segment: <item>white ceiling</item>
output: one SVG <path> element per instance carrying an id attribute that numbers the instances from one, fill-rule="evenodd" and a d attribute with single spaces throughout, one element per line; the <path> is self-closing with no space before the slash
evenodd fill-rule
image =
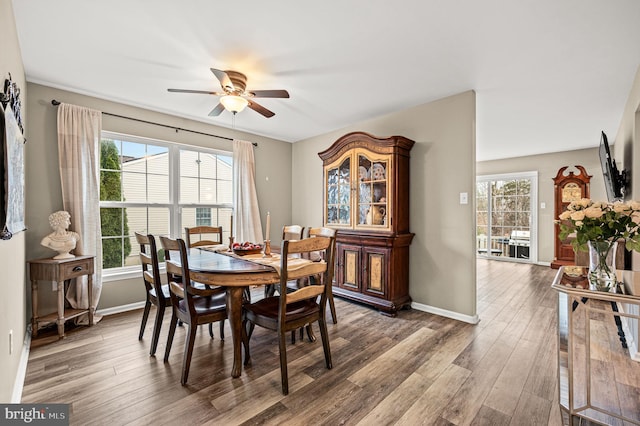
<path id="1" fill-rule="evenodd" d="M 240 70 L 248 76 L 247 89 L 288 89 L 291 99 L 259 99 L 259 103 L 277 114 L 270 120 L 249 109 L 236 115 L 236 129 L 293 142 L 327 132 L 367 119 L 473 89 L 477 94 L 477 159 L 483 160 L 593 147 L 598 145 L 600 129 L 614 139 L 640 58 L 640 1 L 636 0 L 352 0 L 299 1 L 131 0 L 88 1 L 84 0 L 12 0 L 27 80 L 33 82 L 232 128 L 232 115 L 225 111 L 217 119 L 206 116 L 219 100 L 212 95 L 168 93 L 167 88 L 219 90 L 219 85 L 209 68 Z"/>

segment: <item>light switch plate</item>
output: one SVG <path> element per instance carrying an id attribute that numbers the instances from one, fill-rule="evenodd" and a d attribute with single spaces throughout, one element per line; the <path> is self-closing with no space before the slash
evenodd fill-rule
<path id="1" fill-rule="evenodd" d="M 468 193 L 464 192 L 461 192 L 460 195 L 460 204 L 468 204 Z"/>

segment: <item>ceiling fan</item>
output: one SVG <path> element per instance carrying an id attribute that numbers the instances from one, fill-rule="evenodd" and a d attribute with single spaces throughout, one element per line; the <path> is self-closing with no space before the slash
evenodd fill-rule
<path id="1" fill-rule="evenodd" d="M 258 90 L 246 91 L 246 85 L 247 77 L 243 74 L 239 72 L 230 70 L 225 71 L 211 68 L 212 72 L 220 82 L 223 92 L 183 89 L 168 89 L 169 92 L 207 94 L 221 96 L 220 103 L 207 115 L 212 116 L 219 116 L 225 108 L 235 114 L 241 111 L 247 106 L 251 109 L 259 113 L 268 118 L 273 117 L 275 113 L 255 102 L 253 98 L 289 98 L 289 93 L 285 90 Z"/>

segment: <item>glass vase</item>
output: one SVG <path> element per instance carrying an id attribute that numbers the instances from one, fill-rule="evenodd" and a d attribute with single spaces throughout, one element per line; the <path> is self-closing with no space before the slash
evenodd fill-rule
<path id="1" fill-rule="evenodd" d="M 615 292 L 616 285 L 616 252 L 618 243 L 615 241 L 588 241 L 589 253 L 589 272 L 588 277 L 591 290 L 610 292 Z"/>

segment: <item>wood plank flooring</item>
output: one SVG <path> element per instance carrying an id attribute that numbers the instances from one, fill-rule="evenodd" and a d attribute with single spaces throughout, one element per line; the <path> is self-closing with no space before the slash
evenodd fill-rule
<path id="1" fill-rule="evenodd" d="M 75 327 L 62 342 L 44 336 L 32 342 L 22 401 L 26 403 L 70 403 L 71 425 L 179 424 L 186 425 L 479 425 L 561 425 L 557 399 L 556 318 L 556 293 L 549 288 L 556 271 L 547 267 L 478 259 L 478 325 L 472 325 L 414 310 L 401 311 L 396 318 L 388 318 L 369 308 L 336 298 L 339 324 L 329 326 L 334 369 L 326 370 L 317 327 L 318 342 L 298 341 L 288 345 L 290 395 L 281 395 L 277 336 L 257 326 L 252 339 L 252 366 L 243 370 L 242 378 L 230 378 L 232 359 L 231 343 L 219 340 L 218 332 L 212 341 L 205 326 L 199 329 L 187 387 L 179 384 L 185 329 L 178 328 L 169 362 L 162 362 L 170 314 L 166 316 L 156 357 L 148 356 L 154 310 L 142 341 L 137 339 L 142 310 L 106 317 L 94 327 Z"/>

